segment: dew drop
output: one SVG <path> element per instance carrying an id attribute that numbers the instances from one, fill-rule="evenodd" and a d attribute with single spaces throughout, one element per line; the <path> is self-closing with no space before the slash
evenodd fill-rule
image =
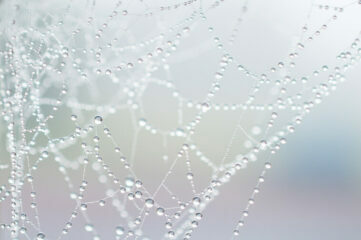
<path id="1" fill-rule="evenodd" d="M 164 209 L 159 207 L 160 208 L 157 208 L 156 212 L 158 216 L 163 216 L 165 212 L 165 210 Z"/>
<path id="2" fill-rule="evenodd" d="M 270 169 L 272 167 L 271 163 L 267 162 L 265 164 L 265 168 L 268 169 Z"/>
<path id="3" fill-rule="evenodd" d="M 129 177 L 125 179 L 125 185 L 129 187 L 132 187 L 134 184 L 135 183 L 133 178 Z"/>
<path id="4" fill-rule="evenodd" d="M 117 226 L 115 230 L 116 234 L 116 235 L 120 236 L 124 234 L 125 232 L 124 228 L 120 226 Z"/>
<path id="5" fill-rule="evenodd" d="M 148 208 L 152 208 L 154 205 L 154 200 L 152 199 L 146 199 L 145 202 L 145 206 Z"/>
<path id="6" fill-rule="evenodd" d="M 42 154 L 41 154 L 43 158 L 47 158 L 49 155 L 50 154 L 46 151 L 43 151 Z"/>
<path id="7" fill-rule="evenodd" d="M 192 200 L 193 205 L 196 207 L 200 205 L 201 201 L 202 200 L 198 197 L 194 197 Z"/>
<path id="8" fill-rule="evenodd" d="M 97 116 L 94 118 L 94 122 L 96 125 L 100 125 L 102 123 L 103 119 L 101 116 Z"/>
<path id="9" fill-rule="evenodd" d="M 93 231 L 94 228 L 92 224 L 86 224 L 84 227 L 85 231 L 89 232 Z"/>
<path id="10" fill-rule="evenodd" d="M 180 128 L 176 129 L 176 133 L 175 131 L 176 136 L 180 137 L 183 136 L 185 135 L 183 134 L 185 134 L 183 129 Z"/>
<path id="11" fill-rule="evenodd" d="M 192 178 L 193 180 L 194 175 L 191 173 L 187 173 L 187 179 L 191 180 Z"/>
<path id="12" fill-rule="evenodd" d="M 204 113 L 210 110 L 210 107 L 208 103 L 203 103 L 201 107 L 203 113 Z"/>
<path id="13" fill-rule="evenodd" d="M 44 240 L 45 238 L 45 234 L 41 233 L 38 233 L 36 239 L 37 240 Z"/>
<path id="14" fill-rule="evenodd" d="M 146 119 L 142 118 L 140 119 L 139 119 L 138 123 L 140 127 L 144 127 L 145 126 L 147 122 Z"/>

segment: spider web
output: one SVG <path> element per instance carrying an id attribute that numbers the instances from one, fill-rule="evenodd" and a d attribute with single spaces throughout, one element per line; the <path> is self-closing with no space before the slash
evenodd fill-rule
<path id="1" fill-rule="evenodd" d="M 224 239 L 238 239 L 270 169 L 280 149 L 306 116 L 345 80 L 345 73 L 360 61 L 359 28 L 354 32 L 349 31 L 336 46 L 328 46 L 328 39 L 336 36 L 345 23 L 342 19 L 347 11 L 350 17 L 360 13 L 359 1 L 341 1 L 337 4 L 313 1 L 305 5 L 298 29 L 289 33 L 279 25 L 259 20 L 256 3 L 223 1 L 95 1 L 57 1 L 51 2 L 1 1 L 0 70 L 0 108 L 2 113 L 0 175 L 1 236 L 5 239 L 80 239 L 132 239 L 191 239 L 199 228 L 207 228 L 202 222 L 213 201 L 222 196 L 222 187 L 230 183 L 235 175 L 244 173 L 246 168 L 261 162 L 262 168 L 251 189 L 245 205 L 234 207 L 239 213 L 232 232 L 224 234 Z M 272 47 L 279 40 L 280 49 Z M 250 61 L 246 54 L 254 56 Z M 263 36 L 253 36 L 265 32 Z"/>

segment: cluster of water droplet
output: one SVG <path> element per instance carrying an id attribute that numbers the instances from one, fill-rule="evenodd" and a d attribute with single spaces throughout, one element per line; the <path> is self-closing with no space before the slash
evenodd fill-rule
<path id="1" fill-rule="evenodd" d="M 100 208 L 110 205 L 119 212 L 122 224 L 115 224 L 113 228 L 115 239 L 149 239 L 148 233 L 143 232 L 143 224 L 154 216 L 164 219 L 165 232 L 164 238 L 175 239 L 190 239 L 205 216 L 203 212 L 221 191 L 221 187 L 229 182 L 237 173 L 262 156 L 264 166 L 234 229 L 234 237 L 238 236 L 272 165 L 273 156 L 287 141 L 287 135 L 292 134 L 305 116 L 345 79 L 344 72 L 357 63 L 361 56 L 359 34 L 349 47 L 337 56 L 338 63 L 333 66 L 323 65 L 314 69 L 312 73 L 299 76 L 292 72 L 297 66 L 297 60 L 306 48 L 349 8 L 359 2 L 340 7 L 317 5 L 312 7 L 330 11 L 331 16 L 311 31 L 305 23 L 299 41 L 289 53 L 288 57 L 261 73 L 250 70 L 228 47 L 235 45 L 242 19 L 246 16 L 248 5 L 244 5 L 230 36 L 223 39 L 207 21 L 207 13 L 214 11 L 225 1 L 213 1 L 201 4 L 196 0 L 172 4 L 164 3 L 141 13 L 132 12 L 123 1 L 117 1 L 108 15 L 102 18 L 93 13 L 97 10 L 96 0 L 83 11 L 71 1 L 55 15 L 31 8 L 24 1 L 0 3 L 0 8 L 10 9 L 0 24 L 3 30 L 0 36 L 0 107 L 3 127 L 7 133 L 1 134 L 9 160 L 0 160 L 0 173 L 8 172 L 6 179 L 0 187 L 0 203 L 10 216 L 10 221 L 1 223 L 0 230 L 8 232 L 11 239 L 49 239 L 40 224 L 38 198 L 34 181 L 38 176 L 39 166 L 50 160 L 57 165 L 69 189 L 69 194 L 75 205 L 57 238 L 61 239 L 76 228 L 75 219 L 82 217 L 85 223 L 81 229 L 92 234 L 94 240 L 101 239 L 96 226 L 88 217 L 88 209 L 94 205 Z M 181 93 L 172 79 L 157 77 L 157 71 L 161 69 L 170 74 L 173 66 L 167 59 L 176 54 L 181 43 L 192 36 L 197 24 L 203 24 L 220 55 L 218 69 L 208 69 L 215 74 L 204 98 L 190 99 Z M 170 161 L 169 167 L 161 181 L 152 192 L 138 176 L 133 167 L 136 141 L 141 130 L 166 138 L 180 139 L 174 159 L 164 156 L 165 160 Z M 217 111 L 233 111 L 238 113 L 239 118 L 224 156 L 219 163 L 202 151 L 195 139 L 199 126 L 207 115 Z M 170 130 L 162 129 L 148 120 L 142 106 L 143 94 L 152 83 L 171 91 L 178 104 L 179 112 L 189 109 L 195 111 L 191 118 Z M 140 42 L 135 41 L 124 43 L 122 37 L 114 33 L 114 27 L 131 17 L 153 17 L 169 11 L 187 11 L 187 16 L 154 36 Z M 227 79 L 226 72 L 235 65 L 242 77 L 253 79 L 245 101 L 233 103 L 217 103 L 215 99 Z M 132 151 L 128 156 L 113 136 L 113 131 L 106 124 L 108 117 L 126 109 L 133 117 L 134 133 Z M 191 198 L 178 195 L 166 185 L 178 165 L 186 166 L 185 178 L 192 193 Z M 88 182 L 87 170 L 90 166 L 99 176 L 98 181 L 107 188 L 105 197 L 91 201 L 85 200 L 85 194 L 92 186 Z M 196 161 L 202 162 L 212 171 L 211 182 L 200 190 L 195 181 L 196 175 L 192 165 Z M 250 129 L 245 129 L 242 124 L 245 113 L 254 111 L 261 112 L 266 119 L 264 126 L 253 125 Z M 111 163 L 104 155 L 102 143 L 110 144 L 125 175 L 118 175 Z M 110 82 L 117 93 L 112 96 L 96 96 L 103 86 L 101 81 Z M 230 153 L 234 142 L 241 134 L 244 139 L 244 150 L 235 156 Z M 77 160 L 67 158 L 62 151 L 75 146 L 82 151 Z M 176 206 L 165 206 L 158 198 L 160 190 L 166 191 L 170 200 L 174 202 Z M 278 118 L 286 111 L 291 114 L 290 120 L 278 125 Z M 73 122 L 72 131 L 65 135 L 62 130 L 68 122 Z M 258 102 L 265 97 L 263 90 L 274 93 L 269 101 Z M 56 127 L 51 122 L 63 116 L 65 111 L 67 116 Z M 132 37 L 128 29 L 133 26 L 129 22 L 121 33 Z M 76 182 L 71 176 L 70 171 L 76 171 L 81 179 Z M 93 99 L 84 102 L 84 88 Z M 80 16 L 74 16 L 73 7 Z M 302 86 L 294 89 L 295 84 Z M 129 210 L 130 204 L 135 210 Z"/>

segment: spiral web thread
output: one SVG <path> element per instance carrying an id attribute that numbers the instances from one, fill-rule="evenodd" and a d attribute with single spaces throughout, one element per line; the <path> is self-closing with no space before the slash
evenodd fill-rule
<path id="1" fill-rule="evenodd" d="M 264 71 L 255 71 L 248 67 L 243 58 L 233 53 L 243 34 L 242 26 L 252 5 L 248 2 L 212 1 L 189 0 L 168 2 L 126 1 L 112 2 L 105 6 L 99 1 L 75 1 L 33 4 L 27 1 L 1 1 L 0 70 L 1 145 L 0 176 L 1 235 L 6 239 L 74 239 L 71 234 L 80 231 L 87 232 L 88 239 L 105 239 L 97 226 L 108 218 L 93 209 L 109 208 L 115 215 L 115 221 L 108 224 L 105 235 L 117 239 L 191 239 L 198 228 L 208 226 L 200 224 L 207 216 L 204 211 L 222 192 L 221 187 L 229 183 L 236 174 L 240 174 L 257 160 L 262 162 L 263 168 L 245 206 L 237 206 L 239 221 L 235 223 L 233 233 L 225 234 L 225 239 L 238 239 L 250 210 L 278 151 L 286 142 L 287 136 L 292 133 L 308 113 L 345 80 L 345 73 L 360 61 L 359 33 L 329 64 L 317 66 L 307 73 L 299 69 L 297 64 L 302 55 L 350 9 L 361 8 L 359 0 L 333 6 L 313 1 L 296 42 L 284 59 Z M 199 64 L 199 68 L 204 68 L 214 75 L 206 87 L 207 91 L 196 99 L 189 97 L 179 89 L 174 78 L 174 68 L 182 69 L 182 63 L 198 56 L 196 51 L 187 45 L 187 40 L 200 37 L 196 34 L 205 29 L 206 33 L 203 50 L 212 52 L 217 67 Z M 68 190 L 63 194 L 73 207 L 65 210 L 68 217 L 62 220 L 63 226 L 49 233 L 42 227 L 41 202 L 37 188 L 40 182 L 46 182 L 49 188 L 57 185 L 55 178 L 60 176 Z M 222 115 L 231 112 L 234 118 L 230 136 L 220 158 L 211 155 L 196 140 L 209 133 L 198 129 L 206 122 L 211 125 L 218 121 L 217 115 Z M 151 121 L 148 100 L 156 97 L 164 88 L 175 103 L 176 125 L 168 129 Z M 234 25 L 229 33 L 222 35 L 209 19 L 225 5 L 238 8 L 237 19 L 222 20 Z M 241 100 L 231 103 L 218 101 L 217 96 L 221 94 L 225 83 L 242 80 Z M 162 160 L 156 162 L 151 159 L 142 167 L 137 156 L 143 152 L 138 145 L 143 137 Z M 163 174 L 151 183 L 143 181 L 142 173 L 159 171 Z M 163 226 L 155 231 L 149 231 L 149 223 L 161 221 Z M 167 118 L 166 110 L 153 104 L 150 108 Z M 325 15 L 321 22 L 313 22 L 313 16 L 323 11 Z M 59 175 L 41 174 L 53 165 Z M 139 29 L 139 25 L 150 21 L 150 29 Z"/>

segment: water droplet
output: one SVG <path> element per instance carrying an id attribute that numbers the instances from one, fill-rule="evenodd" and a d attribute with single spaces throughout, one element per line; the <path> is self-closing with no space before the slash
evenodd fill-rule
<path id="1" fill-rule="evenodd" d="M 202 200 L 198 197 L 194 197 L 192 200 L 193 205 L 196 207 L 200 205 L 201 201 Z"/>
<path id="2" fill-rule="evenodd" d="M 141 119 L 140 118 L 138 122 L 139 126 L 144 127 L 145 126 L 147 122 L 146 119 L 142 118 Z"/>
<path id="3" fill-rule="evenodd" d="M 159 207 L 160 208 L 157 208 L 156 212 L 158 216 L 163 216 L 165 212 L 165 210 L 164 209 Z"/>
<path id="4" fill-rule="evenodd" d="M 178 136 L 179 137 L 184 136 L 184 130 L 180 128 L 177 128 L 175 133 L 177 137 Z"/>
<path id="5" fill-rule="evenodd" d="M 131 187 L 134 185 L 134 179 L 130 177 L 129 177 L 125 179 L 125 184 L 126 186 Z"/>
<path id="6" fill-rule="evenodd" d="M 41 233 L 38 233 L 36 239 L 37 240 L 44 240 L 45 238 L 45 234 Z"/>
<path id="7" fill-rule="evenodd" d="M 50 154 L 46 151 L 43 151 L 42 154 L 41 154 L 43 158 L 47 158 L 49 155 Z"/>
<path id="8" fill-rule="evenodd" d="M 145 202 L 145 206 L 148 208 L 152 208 L 154 205 L 154 200 L 152 199 L 146 199 Z"/>
<path id="9" fill-rule="evenodd" d="M 87 205 L 85 204 L 81 204 L 80 207 L 81 210 L 84 211 L 87 209 Z"/>
<path id="10" fill-rule="evenodd" d="M 94 228 L 92 224 L 86 224 L 84 227 L 84 229 L 88 232 L 94 231 L 93 230 Z"/>
<path id="11" fill-rule="evenodd" d="M 267 162 L 265 164 L 265 168 L 268 169 L 270 169 L 272 167 L 271 163 Z"/>
<path id="12" fill-rule="evenodd" d="M 120 236 L 124 234 L 125 233 L 125 229 L 123 227 L 119 226 L 117 226 L 115 230 L 116 234 L 116 235 Z"/>
<path id="13" fill-rule="evenodd" d="M 101 124 L 103 120 L 104 119 L 100 116 L 96 116 L 94 119 L 94 123 L 97 125 Z"/>
<path id="14" fill-rule="evenodd" d="M 191 173 L 187 173 L 187 179 L 191 180 L 192 178 L 193 180 L 194 175 Z"/>
<path id="15" fill-rule="evenodd" d="M 203 103 L 201 107 L 203 113 L 204 111 L 204 113 L 210 110 L 210 107 L 208 103 Z"/>
<path id="16" fill-rule="evenodd" d="M 169 231 L 168 233 L 168 237 L 172 239 L 175 237 L 175 233 L 173 231 Z"/>

